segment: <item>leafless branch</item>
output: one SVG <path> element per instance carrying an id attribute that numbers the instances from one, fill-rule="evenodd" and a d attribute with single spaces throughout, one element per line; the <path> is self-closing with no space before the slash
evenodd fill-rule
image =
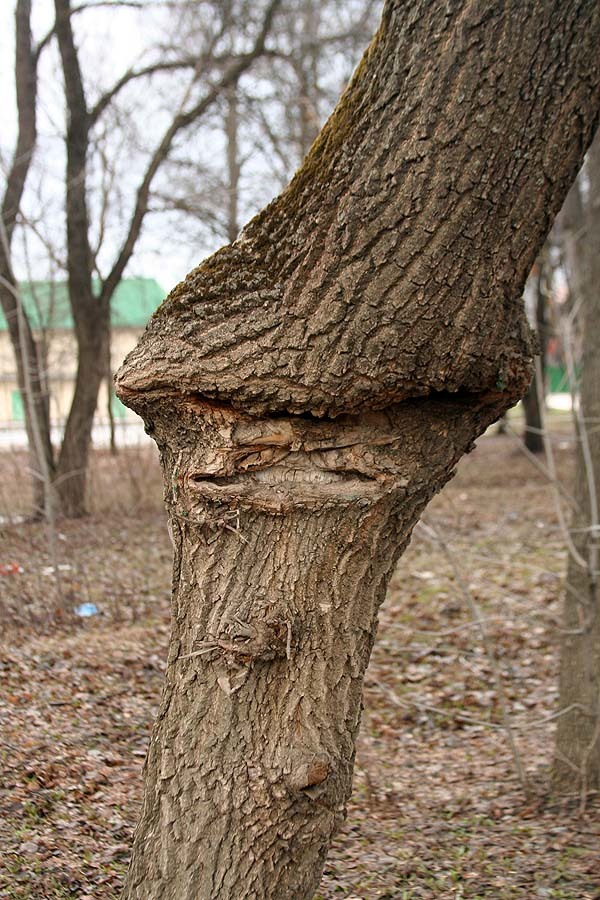
<path id="1" fill-rule="evenodd" d="M 521 785 L 526 787 L 526 778 L 518 748 L 514 736 L 500 671 L 491 641 L 486 630 L 484 618 L 481 613 L 459 571 L 454 558 L 440 532 L 431 524 L 421 521 L 418 526 L 434 540 L 441 548 L 452 570 L 454 578 L 473 619 L 477 624 L 486 655 L 493 672 L 497 695 L 501 710 L 503 727 L 507 737 L 513 756 L 516 771 Z"/>
<path id="2" fill-rule="evenodd" d="M 111 297 L 122 276 L 126 266 L 132 254 L 148 208 L 151 187 L 157 171 L 169 154 L 174 140 L 177 135 L 201 116 L 211 107 L 229 85 L 236 83 L 240 77 L 264 51 L 265 42 L 281 0 L 271 0 L 264 17 L 261 29 L 250 52 L 238 58 L 236 62 L 229 66 L 220 79 L 200 100 L 189 109 L 185 110 L 186 97 L 155 150 L 137 192 L 136 203 L 127 234 L 118 256 L 104 283 L 101 295 L 102 301 Z"/>

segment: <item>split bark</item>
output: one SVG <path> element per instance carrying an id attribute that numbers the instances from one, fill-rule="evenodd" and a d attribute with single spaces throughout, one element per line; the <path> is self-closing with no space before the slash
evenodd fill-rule
<path id="1" fill-rule="evenodd" d="M 455 464 L 481 432 L 523 394 L 530 378 L 533 345 L 520 300 L 525 279 L 593 134 L 600 106 L 600 74 L 594 64 L 600 29 L 600 10 L 593 0 L 489 4 L 388 0 L 379 29 L 343 98 L 289 188 L 246 227 L 239 239 L 199 266 L 168 297 L 117 376 L 117 394 L 143 416 L 162 453 L 167 507 L 174 545 L 173 632 L 164 693 L 147 760 L 144 802 L 124 897 L 131 899 L 275 900 L 311 898 L 349 793 L 363 679 L 389 574 L 426 502 L 452 475 Z"/>

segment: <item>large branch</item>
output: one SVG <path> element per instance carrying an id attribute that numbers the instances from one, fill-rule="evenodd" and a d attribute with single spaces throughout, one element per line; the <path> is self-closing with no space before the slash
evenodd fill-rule
<path id="1" fill-rule="evenodd" d="M 171 384 L 259 411 L 335 413 L 388 404 L 433 391 L 483 391 L 525 383 L 529 375 L 521 360 L 533 350 L 525 324 L 516 324 L 523 283 L 592 136 L 598 115 L 600 78 L 597 55 L 600 9 L 594 0 L 580 2 L 453 4 L 448 15 L 422 0 L 413 4 L 387 3 L 382 25 L 338 106 L 289 188 L 246 228 L 240 239 L 199 266 L 169 295 L 119 376 L 122 387 L 140 392 Z M 577 55 L 565 77 L 564 44 L 577 33 Z M 166 357 L 161 339 L 169 332 L 170 350 Z"/>
<path id="2" fill-rule="evenodd" d="M 204 114 L 217 100 L 228 86 L 236 83 L 242 75 L 264 51 L 266 39 L 271 28 L 273 18 L 281 0 L 271 0 L 265 14 L 260 31 L 251 51 L 239 57 L 225 72 L 219 82 L 192 107 L 188 110 L 177 112 L 154 152 L 136 194 L 136 202 L 125 240 L 113 267 L 103 284 L 101 297 L 109 299 L 119 283 L 136 245 L 148 207 L 151 188 L 155 175 L 171 150 L 175 137 Z"/>

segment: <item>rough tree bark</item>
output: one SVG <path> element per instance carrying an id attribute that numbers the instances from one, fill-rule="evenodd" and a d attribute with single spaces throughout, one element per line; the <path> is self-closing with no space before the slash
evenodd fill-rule
<path id="1" fill-rule="evenodd" d="M 289 188 L 246 227 L 238 240 L 199 266 L 170 294 L 117 376 L 117 394 L 143 416 L 161 451 L 170 526 L 174 542 L 173 629 L 164 692 L 147 759 L 144 801 L 124 897 L 142 900 L 274 900 L 311 898 L 349 795 L 362 685 L 388 577 L 425 503 L 447 480 L 476 437 L 524 393 L 531 375 L 532 343 L 520 300 L 525 279 L 590 142 L 600 106 L 600 74 L 595 66 L 600 14 L 596 0 L 483 3 L 388 0 L 379 29 L 339 104 Z"/>
<path id="2" fill-rule="evenodd" d="M 600 788 L 600 598 L 598 580 L 600 573 L 600 427 L 600 256 L 598 251 L 600 235 L 600 142 L 596 139 L 589 152 L 587 170 L 589 180 L 587 202 L 583 206 L 577 185 L 572 191 L 565 209 L 564 229 L 569 233 L 570 251 L 569 255 L 570 282 L 575 288 L 575 302 L 581 302 L 583 312 L 582 345 L 583 349 L 580 406 L 584 427 L 579 429 L 575 487 L 576 506 L 571 527 L 571 536 L 576 552 L 569 555 L 561 659 L 559 701 L 560 709 L 569 711 L 558 719 L 555 767 L 555 784 L 562 789 L 580 789 L 584 798 L 587 790 Z"/>

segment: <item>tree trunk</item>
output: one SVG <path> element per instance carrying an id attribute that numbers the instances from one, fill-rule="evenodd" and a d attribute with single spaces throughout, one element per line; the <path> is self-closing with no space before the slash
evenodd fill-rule
<path id="1" fill-rule="evenodd" d="M 124 896 L 128 900 L 309 900 L 317 885 L 328 846 L 343 817 L 350 788 L 363 679 L 389 574 L 426 502 L 452 475 L 454 466 L 476 437 L 523 394 L 530 380 L 533 345 L 520 300 L 524 282 L 591 138 L 600 106 L 600 74 L 594 64 L 600 31 L 600 11 L 595 1 L 480 4 L 388 0 L 380 27 L 343 98 L 289 188 L 245 229 L 238 240 L 195 269 L 168 297 L 117 375 L 117 394 L 141 415 L 160 447 L 174 551 L 173 626 L 165 688 L 148 755 L 143 807 Z"/>
<path id="2" fill-rule="evenodd" d="M 8 326 L 8 331 L 17 367 L 17 385 L 22 399 L 29 454 L 29 465 L 32 475 L 32 513 L 34 518 L 39 518 L 48 513 L 48 492 L 51 488 L 55 465 L 50 433 L 49 408 L 49 399 L 38 353 L 38 345 L 25 312 L 21 307 L 19 288 L 4 250 L 0 247 L 0 300 Z"/>
<path id="3" fill-rule="evenodd" d="M 34 48 L 31 31 L 31 0 L 18 0 L 15 13 L 15 78 L 17 90 L 18 134 L 14 156 L 7 176 L 5 194 L 2 202 L 0 244 L 0 303 L 7 322 L 9 336 L 16 363 L 18 388 L 22 399 L 32 475 L 33 515 L 37 517 L 48 513 L 48 493 L 54 470 L 54 460 L 50 434 L 48 393 L 34 335 L 20 300 L 19 287 L 12 269 L 11 248 L 14 230 L 37 139 L 36 101 L 37 97 L 37 54 Z"/>
<path id="4" fill-rule="evenodd" d="M 85 487 L 92 428 L 100 385 L 105 374 L 106 355 L 108 351 L 110 298 L 106 301 L 95 296 L 92 285 L 93 258 L 89 242 L 89 218 L 87 204 L 87 159 L 90 123 L 77 51 L 72 28 L 70 0 L 55 0 L 56 18 L 55 29 L 61 58 L 67 105 L 66 211 L 69 295 L 78 349 L 77 373 L 73 398 L 66 425 L 57 467 L 56 486 L 62 512 L 71 518 L 85 514 Z"/>
<path id="5" fill-rule="evenodd" d="M 106 374 L 106 344 L 108 332 L 108 311 L 98 308 L 95 321 L 99 324 L 91 333 L 78 339 L 78 360 L 74 394 L 66 424 L 57 467 L 55 483 L 62 514 L 73 519 L 86 513 L 86 484 L 93 422 L 101 383 Z"/>
<path id="6" fill-rule="evenodd" d="M 106 349 L 106 380 L 107 402 L 107 415 L 109 426 L 109 440 L 110 452 L 112 456 L 118 456 L 118 449 L 116 437 L 116 431 L 113 401 L 115 397 L 114 391 L 112 361 L 111 356 L 111 338 L 110 331 Z"/>
<path id="7" fill-rule="evenodd" d="M 532 381 L 522 401 L 525 415 L 524 445 L 530 452 L 535 454 L 544 452 L 543 427 L 543 410 L 546 392 L 545 381 L 545 364 L 547 343 L 546 314 L 546 301 L 548 266 L 546 257 L 543 252 L 538 259 L 535 275 L 535 323 L 539 346 L 539 362 L 536 366 Z"/>
<path id="8" fill-rule="evenodd" d="M 297 80 L 299 104 L 298 115 L 298 127 L 299 161 L 303 160 L 318 135 L 320 128 L 318 109 L 318 93 L 317 50 L 319 35 L 320 4 L 315 4 L 314 0 L 303 0 L 299 13 L 303 39 L 293 64 Z"/>
<path id="9" fill-rule="evenodd" d="M 600 596 L 598 587 L 600 546 L 600 427 L 600 257 L 598 251 L 600 235 L 600 143 L 597 138 L 588 155 L 587 171 L 589 180 L 588 198 L 582 215 L 569 216 L 565 226 L 573 233 L 571 265 L 577 266 L 576 281 L 583 310 L 582 346 L 583 350 L 580 402 L 581 417 L 578 432 L 575 490 L 576 507 L 571 528 L 571 537 L 576 553 L 569 553 L 561 660 L 559 702 L 561 710 L 570 710 L 558 719 L 555 767 L 555 783 L 560 789 L 572 790 L 579 787 L 584 797 L 587 790 L 600 788 Z"/>
<path id="10" fill-rule="evenodd" d="M 175 546 L 175 617 L 165 690 L 148 757 L 144 806 L 126 896 L 140 898 L 308 898 L 316 889 L 329 843 L 341 823 L 350 789 L 363 680 L 389 575 L 426 501 L 442 486 L 473 439 L 506 405 L 501 392 L 494 397 L 417 399 L 380 412 L 322 422 L 291 418 L 257 419 L 196 399 L 166 400 L 153 408 L 154 433 L 162 449 L 166 481 L 175 487 L 169 501 L 169 519 Z M 217 473 L 247 470 L 253 474 L 225 476 Z M 208 441 L 198 443 L 199 428 Z"/>

